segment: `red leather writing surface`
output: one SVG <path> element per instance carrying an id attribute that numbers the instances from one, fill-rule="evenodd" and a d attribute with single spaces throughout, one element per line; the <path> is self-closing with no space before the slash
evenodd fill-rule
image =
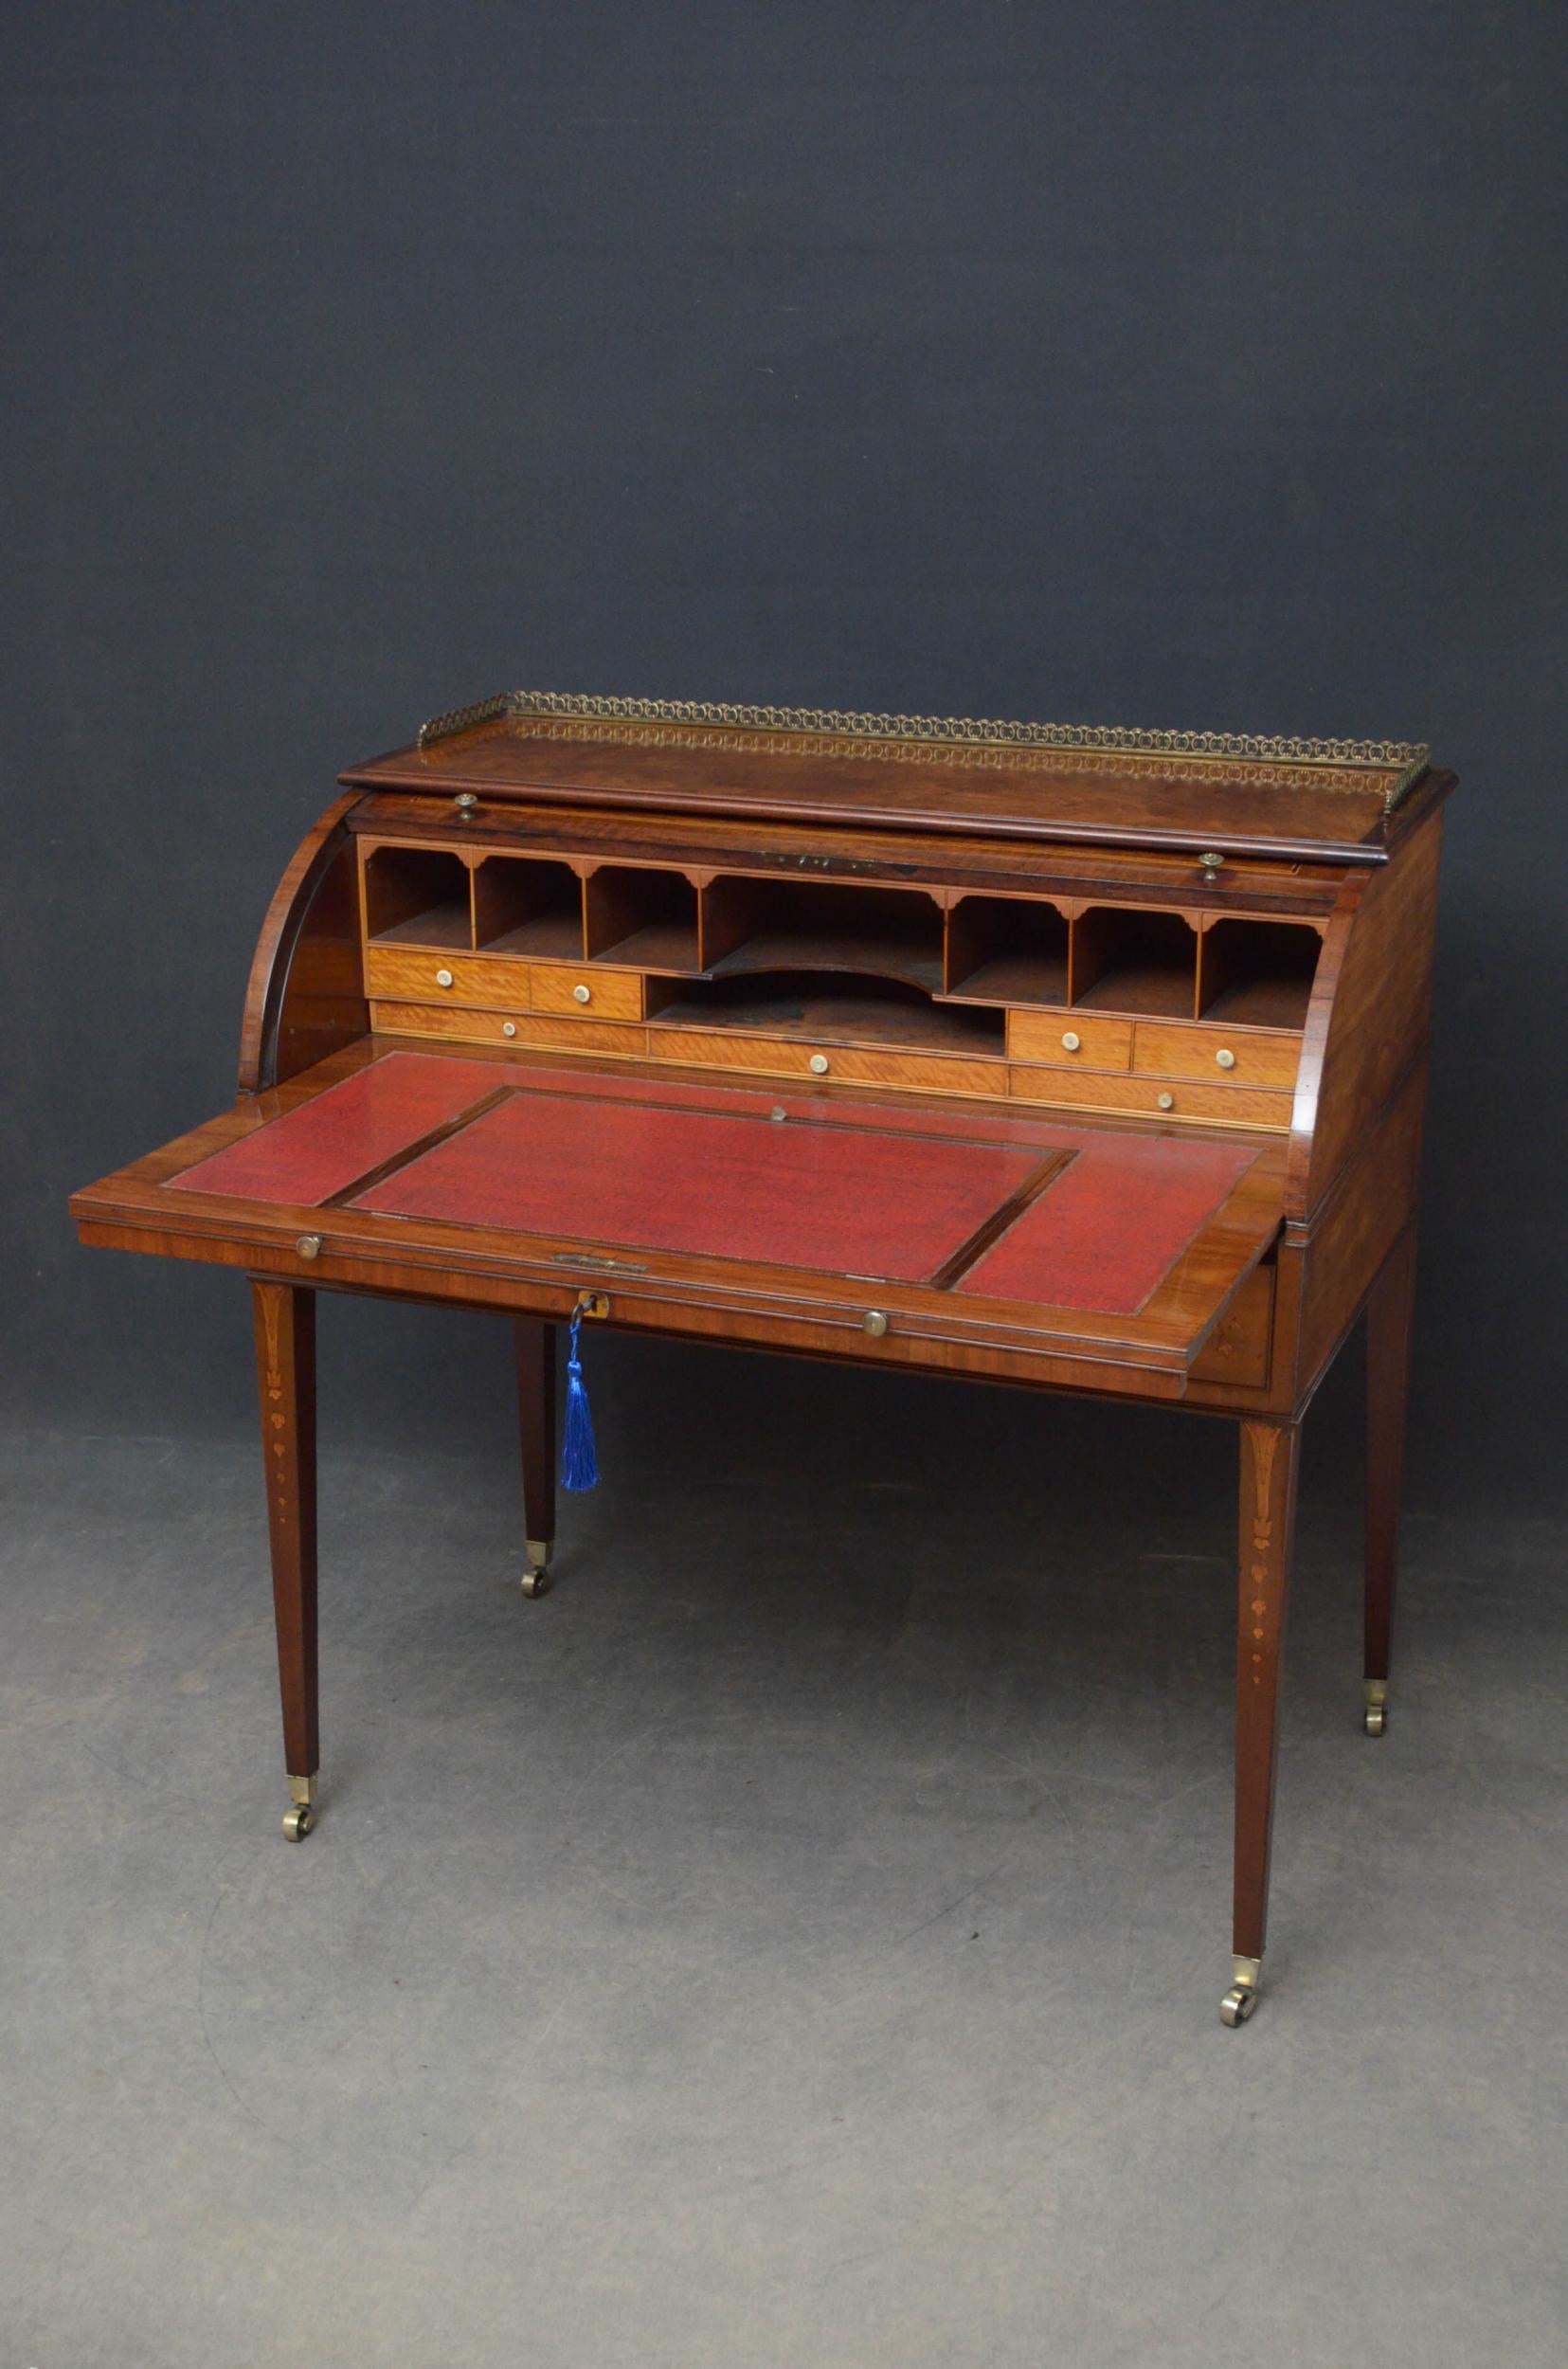
<path id="1" fill-rule="evenodd" d="M 1111 1134 L 1079 1135 L 1083 1149 L 953 1287 L 961 1293 L 1119 1314 L 1135 1313 L 1253 1162 L 1255 1154 L 1239 1147 Z"/>
<path id="2" fill-rule="evenodd" d="M 387 1055 L 167 1182 L 175 1189 L 310 1205 L 353 1183 L 406 1145 L 509 1081 L 506 1072 L 491 1065 L 435 1056 Z"/>
<path id="3" fill-rule="evenodd" d="M 529 1094 L 501 1104 L 353 1201 L 354 1208 L 651 1250 L 664 1249 L 911 1282 L 929 1276 L 1020 1184 L 1038 1163 L 1034 1148 L 938 1141 L 849 1127 L 815 1127 L 613 1101 Z"/>
<path id="4" fill-rule="evenodd" d="M 964 1293 L 1118 1314 L 1136 1313 L 1255 1156 L 1241 1147 L 1138 1136 L 985 1111 L 924 1108 L 603 1071 L 579 1071 L 402 1052 L 386 1056 L 175 1177 L 171 1188 L 311 1206 L 344 1188 L 490 1093 L 512 1087 L 514 1096 L 354 1200 L 365 1209 L 651 1249 L 679 1250 L 905 1281 L 926 1280 L 1008 1199 L 1054 1148 L 1077 1154 L 952 1288 Z"/>

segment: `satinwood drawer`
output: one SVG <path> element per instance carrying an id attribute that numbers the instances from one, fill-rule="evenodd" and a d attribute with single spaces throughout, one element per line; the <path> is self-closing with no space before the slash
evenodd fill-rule
<path id="1" fill-rule="evenodd" d="M 1163 1087 L 1155 1079 L 1015 1065 L 1009 1073 L 1013 1096 L 1035 1101 L 1251 1126 L 1289 1129 L 1293 1098 L 1289 1093 L 1174 1082 Z"/>
<path id="2" fill-rule="evenodd" d="M 924 1056 L 797 1040 L 655 1025 L 648 1030 L 648 1051 L 654 1058 L 701 1066 L 981 1095 L 1004 1096 L 1006 1071 L 1002 1061 L 969 1060 L 960 1057 Z"/>
<path id="3" fill-rule="evenodd" d="M 587 1016 L 613 1021 L 641 1020 L 644 1008 L 644 981 L 640 973 L 566 965 L 550 966 L 532 966 L 532 1001 L 534 1011 Z"/>
<path id="4" fill-rule="evenodd" d="M 1069 1010 L 1029 1011 L 1015 1009 L 1008 1013 L 1007 1040 L 1010 1058 L 1092 1069 L 1127 1071 L 1132 1061 L 1133 1024 L 1129 1022 L 1072 1013 Z"/>
<path id="5" fill-rule="evenodd" d="M 1221 1023 L 1200 1028 L 1142 1022 L 1136 1024 L 1131 1064 L 1134 1073 L 1236 1085 L 1294 1085 L 1301 1041 L 1295 1037 L 1251 1036 L 1240 1031 L 1227 1035 Z"/>
<path id="6" fill-rule="evenodd" d="M 1006 1063 L 942 1056 L 925 1056 L 833 1046 L 820 1049 L 829 1065 L 826 1072 L 815 1073 L 843 1081 L 901 1086 L 922 1090 L 1005 1097 Z"/>
<path id="7" fill-rule="evenodd" d="M 413 951 L 371 945 L 365 948 L 366 984 L 368 995 L 406 999 L 449 1001 L 458 1004 L 528 1009 L 532 1002 L 530 964 L 506 957 Z"/>
<path id="8" fill-rule="evenodd" d="M 377 1033 L 428 1037 L 445 1040 L 599 1053 L 641 1055 L 645 1050 L 645 1032 L 641 1027 L 516 1011 L 477 1009 L 451 1004 L 436 1005 L 376 1001 L 371 1004 L 371 1027 Z"/>

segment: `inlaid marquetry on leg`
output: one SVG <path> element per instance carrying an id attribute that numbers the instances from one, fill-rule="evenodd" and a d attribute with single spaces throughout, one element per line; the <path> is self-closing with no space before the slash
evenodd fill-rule
<path id="1" fill-rule="evenodd" d="M 1221 2019 L 1230 2026 L 1245 2021 L 1255 2009 L 1265 1940 L 1277 1749 L 1280 1667 L 1288 1601 L 1299 1453 L 1299 1426 L 1243 1420 L 1240 1425 L 1239 1557 L 1237 1609 L 1233 1984 L 1221 2004 Z"/>
<path id="2" fill-rule="evenodd" d="M 308 1289 L 253 1279 L 252 1285 L 287 1784 L 292 1805 L 282 1823 L 290 1840 L 302 1840 L 315 1823 L 318 1763 L 317 1601 L 315 1323 L 315 1293 Z"/>
<path id="3" fill-rule="evenodd" d="M 534 1598 L 547 1592 L 551 1583 L 548 1567 L 555 1532 L 556 1392 L 555 1327 L 547 1321 L 518 1316 L 514 1328 L 527 1560 L 521 1584 L 524 1593 Z"/>
<path id="4" fill-rule="evenodd" d="M 1368 1735 L 1382 1735 L 1386 1722 L 1410 1365 L 1415 1263 L 1415 1229 L 1407 1231 L 1389 1257 L 1368 1298 L 1365 1320 L 1367 1459 L 1365 1509 L 1364 1724 Z"/>

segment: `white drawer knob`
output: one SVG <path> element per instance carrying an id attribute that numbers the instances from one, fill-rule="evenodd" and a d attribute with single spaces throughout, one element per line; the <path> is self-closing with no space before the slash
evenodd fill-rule
<path id="1" fill-rule="evenodd" d="M 581 1005 L 587 1005 L 591 1000 L 591 991 L 587 984 L 578 984 L 573 988 L 572 992 L 574 1001 Z"/>
<path id="2" fill-rule="evenodd" d="M 454 975 L 450 969 L 445 967 L 441 967 L 436 971 L 435 980 L 439 987 L 449 988 L 454 985 Z"/>
<path id="3" fill-rule="evenodd" d="M 1173 1109 L 1175 1100 L 1174 1094 L 1167 1090 L 1160 1094 L 1157 1098 L 1158 1107 L 1162 1111 L 1169 1111 Z"/>
<path id="4" fill-rule="evenodd" d="M 514 1022 L 509 1020 L 502 1023 L 502 1035 L 510 1040 L 516 1037 L 516 1025 Z"/>
<path id="5" fill-rule="evenodd" d="M 1080 1036 L 1076 1032 L 1069 1031 L 1064 1033 L 1061 1039 L 1061 1042 L 1064 1048 L 1071 1053 L 1074 1053 L 1080 1049 L 1081 1043 Z"/>
<path id="6" fill-rule="evenodd" d="M 1224 1070 L 1232 1070 L 1235 1065 L 1235 1054 L 1226 1047 L 1217 1051 L 1215 1058 L 1217 1065 Z"/>
<path id="7" fill-rule="evenodd" d="M 808 1067 L 813 1075 L 823 1076 L 828 1074 L 830 1066 L 828 1057 L 820 1053 L 810 1056 Z"/>

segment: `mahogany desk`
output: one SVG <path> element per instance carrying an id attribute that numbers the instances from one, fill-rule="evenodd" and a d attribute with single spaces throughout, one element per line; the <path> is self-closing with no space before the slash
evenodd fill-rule
<path id="1" fill-rule="evenodd" d="M 513 694 L 433 721 L 409 747 L 357 768 L 290 863 L 264 923 L 249 984 L 235 1107 L 73 1200 L 83 1240 L 235 1266 L 252 1278 L 292 1839 L 311 1831 L 318 1783 L 314 1324 L 317 1288 L 510 1311 L 515 1320 L 529 1595 L 544 1592 L 554 1528 L 555 1324 L 574 1312 L 636 1330 L 1193 1409 L 1235 1420 L 1240 1443 L 1233 1983 L 1220 2011 L 1235 2025 L 1254 2009 L 1264 1944 L 1280 1671 L 1302 1417 L 1336 1351 L 1364 1311 L 1369 1365 L 1364 1728 L 1385 1727 L 1441 805 L 1453 781 L 1404 745 L 1252 740 Z"/>

